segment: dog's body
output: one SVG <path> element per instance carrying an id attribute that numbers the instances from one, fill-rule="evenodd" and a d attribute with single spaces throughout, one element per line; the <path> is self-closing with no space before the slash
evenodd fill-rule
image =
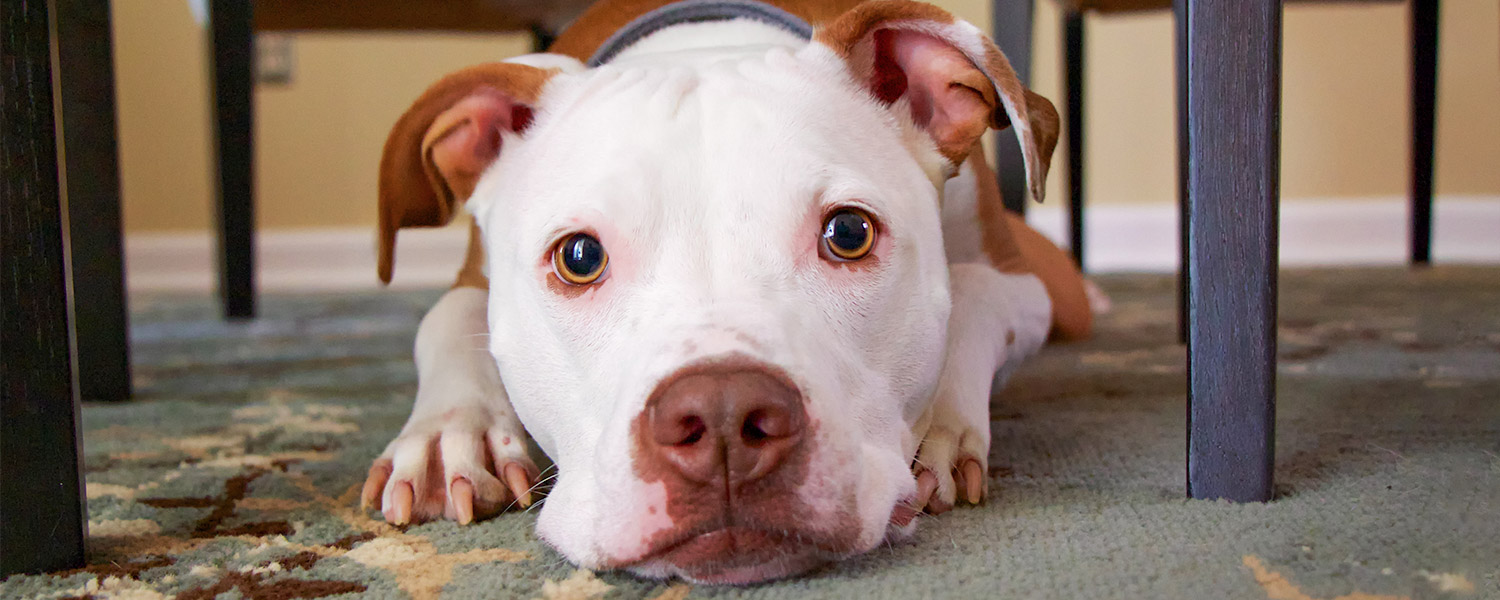
<path id="1" fill-rule="evenodd" d="M 811 42 L 770 24 L 745 19 L 670 26 L 627 47 L 602 68 L 581 65 L 615 31 L 666 0 L 613 0 L 593 7 L 544 54 L 461 71 L 434 85 L 395 126 L 382 163 L 382 276 L 388 278 L 396 228 L 444 224 L 465 200 L 477 223 L 458 283 L 423 319 L 416 341 L 419 388 L 412 417 L 371 470 L 364 496 L 395 523 L 441 516 L 463 522 L 528 502 L 538 473 L 524 446 L 527 432 L 559 467 L 558 478 L 538 521 L 538 535 L 581 566 L 721 582 L 745 582 L 783 576 L 869 549 L 912 528 L 915 512 L 980 501 L 984 493 L 991 388 L 1049 337 L 1086 337 L 1092 319 L 1082 280 L 1065 255 L 1005 209 L 977 142 L 988 126 L 1014 125 L 1026 157 L 1031 194 L 1038 198 L 1057 131 L 1052 105 L 1021 88 L 1003 57 L 973 27 L 927 5 L 910 2 L 771 2 L 820 28 Z"/>

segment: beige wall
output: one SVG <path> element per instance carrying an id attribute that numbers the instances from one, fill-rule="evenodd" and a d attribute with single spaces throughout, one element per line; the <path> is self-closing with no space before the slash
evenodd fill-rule
<path id="1" fill-rule="evenodd" d="M 258 222 L 264 228 L 354 226 L 374 224 L 376 166 L 386 130 L 410 100 L 437 76 L 465 65 L 524 52 L 529 42 L 522 36 L 457 36 L 386 34 L 306 34 L 295 37 L 295 76 L 291 86 L 261 86 L 256 93 Z M 1368 7 L 1299 5 L 1288 8 L 1285 23 L 1283 122 L 1283 193 L 1287 199 L 1396 197 L 1405 193 L 1407 160 L 1406 9 L 1402 5 Z M 114 0 L 125 227 L 132 232 L 187 230 L 206 228 L 212 215 L 206 43 L 184 0 Z M 1088 154 L 1090 201 L 1114 203 L 1171 202 L 1176 185 L 1171 16 L 1163 14 L 1089 19 L 1088 30 L 1089 147 Z M 1443 1 L 1436 192 L 1453 196 L 1500 195 L 1500 7 L 1490 0 Z M 1036 22 L 1035 89 L 1060 104 L 1058 15 L 1052 2 L 1040 1 Z M 936 2 L 987 29 L 987 0 L 945 0 Z M 1054 201 L 1064 198 L 1060 168 L 1050 181 Z"/>

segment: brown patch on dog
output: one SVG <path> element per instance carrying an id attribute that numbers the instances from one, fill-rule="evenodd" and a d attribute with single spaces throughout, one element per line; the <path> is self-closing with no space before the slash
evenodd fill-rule
<path id="1" fill-rule="evenodd" d="M 981 245 L 991 265 L 1003 273 L 1036 275 L 1042 282 L 1053 305 L 1052 334 L 1061 340 L 1082 340 L 1091 336 L 1093 312 L 1088 302 L 1082 274 L 1069 255 L 1025 223 L 1024 219 L 1006 209 L 993 172 L 984 160 L 981 150 L 977 150 L 967 159 L 976 181 L 976 215 L 981 232 Z M 1013 342 L 1014 332 L 1010 332 L 1007 343 Z"/>
<path id="2" fill-rule="evenodd" d="M 1026 127 L 1016 127 L 1016 134 L 1026 159 L 1029 196 L 1039 201 L 1044 197 L 1046 173 L 1057 139 L 1059 119 L 1055 109 L 1046 99 L 1029 91 L 1022 85 L 1004 54 L 987 38 L 981 35 L 974 40 L 983 45 L 982 54 L 972 55 L 961 49 L 970 46 L 942 36 L 958 34 L 948 30 L 957 20 L 950 13 L 929 4 L 904 0 L 879 0 L 859 5 L 836 18 L 815 34 L 814 39 L 843 57 L 856 77 L 866 79 L 875 95 L 888 103 L 905 93 L 908 82 L 905 78 L 888 79 L 881 75 L 882 50 L 893 32 L 906 32 L 927 37 L 947 45 L 953 54 L 967 60 L 975 70 L 951 73 L 950 90 L 955 86 L 976 93 L 990 109 L 982 121 L 954 120 L 945 131 L 930 131 L 939 150 L 952 164 L 959 165 L 978 145 L 986 127 L 1003 129 L 1013 124 L 1004 104 L 1011 104 L 1017 118 L 1026 123 Z"/>
<path id="3" fill-rule="evenodd" d="M 993 267 L 1002 273 L 1023 274 L 1032 272 L 1031 266 L 1025 258 L 1010 229 L 1006 224 L 1004 200 L 993 170 L 986 163 L 982 149 L 977 149 L 968 157 L 968 165 L 972 171 L 976 188 L 976 217 L 980 230 L 982 248 Z"/>
<path id="4" fill-rule="evenodd" d="M 512 100 L 528 114 L 517 114 L 517 129 L 522 129 L 529 118 L 529 106 L 536 102 L 544 86 L 557 71 L 510 63 L 488 63 L 467 68 L 448 75 L 427 89 L 400 118 L 393 127 L 385 144 L 379 170 L 379 273 L 382 281 L 389 283 L 393 266 L 396 230 L 406 227 L 434 227 L 446 224 L 472 191 L 478 173 L 445 176 L 431 158 L 429 136 L 441 116 L 453 107 L 476 93 L 500 94 Z"/>
<path id="5" fill-rule="evenodd" d="M 815 33 L 814 40 L 824 44 L 839 54 L 847 57 L 853 55 L 857 45 L 866 40 L 866 36 L 881 25 L 897 21 L 928 21 L 939 24 L 950 24 L 955 22 L 953 15 L 938 7 L 930 4 L 900 0 L 878 0 L 858 4 Z"/>
<path id="6" fill-rule="evenodd" d="M 470 287 L 488 291 L 489 281 L 484 271 L 485 265 L 485 255 L 482 240 L 482 235 L 477 223 L 470 225 L 469 238 L 464 262 L 457 276 L 454 287 Z"/>
<path id="7" fill-rule="evenodd" d="M 736 490 L 727 472 L 709 482 L 695 482 L 675 471 L 663 461 L 644 459 L 656 451 L 648 441 L 652 437 L 649 407 L 633 420 L 632 462 L 634 471 L 645 483 L 661 482 L 666 490 L 666 513 L 673 523 L 672 528 L 652 534 L 646 554 L 610 567 L 621 568 L 651 560 L 665 560 L 687 572 L 700 571 L 699 576 L 709 576 L 708 571 L 762 564 L 786 555 L 788 545 L 815 550 L 818 554 L 804 558 L 823 562 L 852 552 L 861 526 L 853 505 L 842 507 L 830 515 L 822 515 L 801 501 L 796 494 L 808 477 L 809 464 L 816 450 L 817 421 L 807 421 L 801 439 L 780 462 L 781 466 L 759 478 L 739 483 Z M 730 359 L 704 362 L 681 369 L 657 383 L 656 390 L 667 390 L 679 379 L 708 372 L 744 369 L 770 370 L 771 374 L 799 390 L 784 373 L 758 362 Z M 725 544 L 742 552 L 736 558 L 751 561 L 723 564 L 715 560 Z"/>

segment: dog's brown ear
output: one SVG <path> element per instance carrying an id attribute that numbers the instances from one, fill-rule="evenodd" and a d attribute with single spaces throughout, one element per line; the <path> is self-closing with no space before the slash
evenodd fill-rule
<path id="1" fill-rule="evenodd" d="M 500 155 L 503 132 L 521 133 L 530 125 L 534 106 L 544 85 L 558 71 L 513 63 L 491 63 L 467 68 L 444 77 L 425 91 L 393 126 L 384 147 L 379 176 L 379 274 L 382 281 L 389 283 L 393 267 L 396 230 L 405 227 L 437 227 L 449 222 L 460 204 L 468 199 L 484 170 Z"/>
<path id="2" fill-rule="evenodd" d="M 853 73 L 878 100 L 890 106 L 905 99 L 915 123 L 927 131 L 944 157 L 957 167 L 970 154 L 988 128 L 1002 129 L 1012 125 L 1023 152 L 1030 196 L 1039 202 L 1044 197 L 1046 172 L 1057 140 L 1059 118 L 1050 101 L 1024 88 L 1002 52 L 977 28 L 930 4 L 905 0 L 878 0 L 859 5 L 822 26 L 813 38 L 842 58 Z"/>

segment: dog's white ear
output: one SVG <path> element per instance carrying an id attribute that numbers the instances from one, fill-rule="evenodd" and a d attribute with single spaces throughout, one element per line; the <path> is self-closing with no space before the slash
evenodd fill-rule
<path id="1" fill-rule="evenodd" d="M 852 73 L 881 102 L 891 106 L 905 99 L 914 122 L 929 133 L 941 154 L 956 166 L 977 148 L 984 131 L 1012 126 L 1022 149 L 1030 196 L 1039 202 L 1044 198 L 1046 173 L 1057 139 L 1059 119 L 1052 103 L 1025 88 L 1000 50 L 977 28 L 932 5 L 906 0 L 878 0 L 858 5 L 820 27 L 813 40 L 843 59 Z"/>
<path id="2" fill-rule="evenodd" d="M 396 232 L 402 227 L 435 227 L 449 223 L 460 203 L 467 201 L 484 170 L 500 155 L 503 132 L 521 133 L 530 125 L 535 104 L 544 85 L 560 70 L 515 63 L 491 63 L 470 67 L 448 75 L 429 87 L 393 126 L 385 145 L 379 171 L 379 274 L 383 283 L 391 280 Z"/>

